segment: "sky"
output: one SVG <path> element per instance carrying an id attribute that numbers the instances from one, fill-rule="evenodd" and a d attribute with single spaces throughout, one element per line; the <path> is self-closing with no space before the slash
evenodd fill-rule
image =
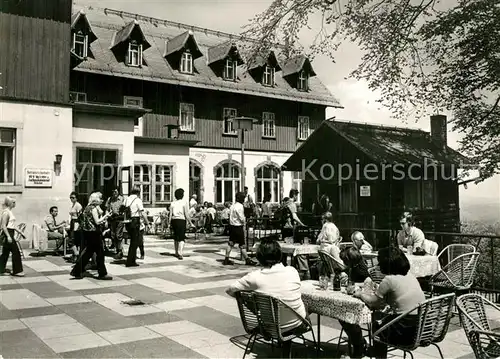
<path id="1" fill-rule="evenodd" d="M 102 8 L 110 8 L 188 24 L 236 34 L 240 33 L 244 25 L 248 23 L 251 18 L 263 11 L 271 4 L 272 0 L 75 0 L 77 4 L 91 5 Z M 389 111 L 377 102 L 378 94 L 370 90 L 366 83 L 351 79 L 347 79 L 348 74 L 356 67 L 362 54 L 354 43 L 345 43 L 339 48 L 335 62 L 328 58 L 318 56 L 314 59 L 313 66 L 320 79 L 338 99 L 344 109 L 327 109 L 326 116 L 348 121 L 379 124 L 402 127 L 420 128 L 428 131 L 430 127 L 429 120 L 422 119 L 417 123 L 411 119 L 404 124 L 391 118 Z M 477 185 L 470 183 L 466 191 L 462 185 L 460 191 L 461 199 L 471 199 L 488 198 L 500 202 L 500 176 L 496 176 Z M 302 35 L 300 41 L 306 47 L 312 40 L 314 29 L 319 28 L 319 24 L 313 22 L 308 25 L 313 29 Z M 460 135 L 449 131 L 448 136 L 448 144 L 453 148 L 457 149 Z"/>

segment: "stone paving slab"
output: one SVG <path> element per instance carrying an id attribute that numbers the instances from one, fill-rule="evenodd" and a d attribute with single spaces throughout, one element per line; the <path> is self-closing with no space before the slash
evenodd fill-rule
<path id="1" fill-rule="evenodd" d="M 244 332 L 235 300 L 226 295 L 225 290 L 234 280 L 255 269 L 241 264 L 238 251 L 232 251 L 236 266 L 222 266 L 224 239 L 208 243 L 188 240 L 185 259 L 181 261 L 173 256 L 173 241 L 146 237 L 146 257 L 137 268 L 126 268 L 122 262 L 114 263 L 111 257 L 105 258 L 109 273 L 114 276 L 114 281 L 100 281 L 90 277 L 75 281 L 69 275 L 71 266 L 60 257 L 50 256 L 25 259 L 26 278 L 0 277 L 0 356 L 7 358 L 242 358 L 245 343 Z M 441 347 L 446 358 L 474 358 L 463 331 L 455 319 Z M 339 336 L 340 326 L 337 320 L 323 317 L 321 323 L 322 357 L 336 357 L 336 341 L 324 343 Z M 247 358 L 279 357 L 279 352 L 272 352 L 268 345 L 257 343 Z M 294 343 L 294 357 L 316 357 L 313 348 Z M 414 351 L 414 358 L 436 358 L 440 355 L 433 346 Z M 145 305 L 128 305 L 126 301 L 141 300 Z M 403 357 L 401 352 L 392 352 L 389 357 Z M 312 315 L 313 326 L 316 331 L 316 316 Z"/>

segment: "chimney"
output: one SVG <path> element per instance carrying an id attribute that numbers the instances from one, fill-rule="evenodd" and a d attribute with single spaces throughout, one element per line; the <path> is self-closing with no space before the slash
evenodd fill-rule
<path id="1" fill-rule="evenodd" d="M 432 141 L 437 145 L 445 151 L 447 147 L 447 117 L 444 115 L 433 115 L 430 117 L 431 137 Z"/>

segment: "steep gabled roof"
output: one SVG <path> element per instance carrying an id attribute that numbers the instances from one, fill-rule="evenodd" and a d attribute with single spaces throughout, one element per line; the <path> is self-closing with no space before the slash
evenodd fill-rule
<path id="1" fill-rule="evenodd" d="M 312 67 L 312 66 L 308 58 L 304 55 L 299 55 L 286 61 L 283 67 L 282 72 L 284 77 L 299 73 L 301 71 L 304 69 L 310 77 L 316 76 L 316 74 Z"/>
<path id="2" fill-rule="evenodd" d="M 86 27 L 88 32 L 88 40 L 89 44 L 98 39 L 97 38 L 97 37 L 92 29 L 92 27 L 86 16 L 84 11 L 80 10 L 72 15 L 71 22 L 71 29 L 75 29 L 80 21 L 84 21 Z"/>
<path id="3" fill-rule="evenodd" d="M 280 71 L 281 69 L 277 58 L 274 52 L 274 51 L 271 50 L 267 56 L 267 57 L 260 55 L 253 56 L 248 62 L 247 68 L 249 72 L 255 69 L 264 67 L 267 64 L 269 64 L 275 68 L 275 71 Z"/>
<path id="4" fill-rule="evenodd" d="M 169 62 L 165 60 L 165 42 L 176 37 L 190 29 L 195 34 L 198 47 L 202 53 L 206 54 L 209 48 L 228 41 L 235 42 L 241 50 L 249 40 L 240 36 L 202 28 L 110 9 L 99 9 L 95 7 L 85 7 L 85 13 L 98 38 L 91 46 L 92 57 L 75 67 L 74 71 L 83 72 L 148 81 L 248 95 L 335 107 L 341 107 L 338 101 L 321 81 L 318 76 L 309 79 L 308 92 L 301 92 L 282 77 L 280 71 L 275 75 L 275 87 L 267 87 L 256 81 L 250 74 L 245 63 L 240 67 L 237 81 L 226 81 L 207 64 L 207 58 L 203 56 L 195 60 L 193 65 L 196 69 L 196 75 L 185 75 L 173 69 Z M 143 52 L 143 57 L 148 66 L 136 67 L 127 66 L 124 62 L 117 59 L 110 46 L 116 33 L 133 20 L 137 20 L 141 30 L 152 46 Z M 74 7 L 74 11 L 78 11 L 78 1 Z M 241 57 L 246 58 L 243 52 Z"/>
<path id="5" fill-rule="evenodd" d="M 190 44 L 189 48 L 192 52 L 193 59 L 201 58 L 203 54 L 199 48 L 194 35 L 192 31 L 185 31 L 185 32 L 167 41 L 166 46 L 165 53 L 165 57 L 184 49 Z"/>
<path id="6" fill-rule="evenodd" d="M 111 48 L 115 48 L 116 46 L 129 40 L 134 30 L 139 32 L 141 36 L 141 42 L 143 46 L 143 51 L 151 47 L 151 44 L 147 40 L 137 20 L 132 20 L 118 31 L 115 35 L 112 43 Z"/>
<path id="7" fill-rule="evenodd" d="M 283 168 L 287 170 L 301 169 L 303 159 L 311 158 L 310 146 L 317 146 L 319 137 L 323 137 L 322 143 L 327 138 L 331 137 L 332 141 L 327 143 L 336 143 L 334 135 L 338 135 L 348 141 L 352 146 L 377 163 L 386 163 L 391 164 L 400 163 L 404 164 L 423 163 L 424 159 L 439 164 L 455 164 L 466 163 L 468 159 L 450 147 L 443 149 L 437 144 L 433 142 L 429 133 L 421 130 L 373 125 L 348 122 L 332 121 L 326 120 L 321 124 L 284 164 Z"/>
<path id="8" fill-rule="evenodd" d="M 207 51 L 208 59 L 208 63 L 209 65 L 218 61 L 225 60 L 228 56 L 233 55 L 238 64 L 238 65 L 242 65 L 244 62 L 237 47 L 235 43 L 231 41 L 227 41 L 222 43 L 208 48 L 208 53 Z"/>

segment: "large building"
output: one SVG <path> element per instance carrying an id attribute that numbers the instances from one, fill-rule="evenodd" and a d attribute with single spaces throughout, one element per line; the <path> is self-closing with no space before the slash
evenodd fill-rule
<path id="1" fill-rule="evenodd" d="M 251 117 L 258 120 L 252 131 L 245 133 L 245 184 L 258 201 L 269 191 L 275 203 L 293 187 L 300 185 L 299 177 L 288 172 L 281 172 L 280 167 L 293 152 L 325 118 L 326 106 L 340 106 L 316 75 L 310 61 L 304 56 L 285 59 L 278 48 L 265 56 L 249 58 L 243 51 L 244 40 L 235 35 L 109 9 L 74 8 L 72 23 L 72 50 L 71 95 L 75 104 L 73 138 L 75 153 L 74 159 L 77 170 L 87 163 L 90 169 L 104 162 L 116 166 L 133 166 L 133 182 L 141 185 L 143 201 L 150 207 L 163 207 L 171 201 L 175 189 L 181 187 L 205 201 L 220 203 L 233 200 L 235 191 L 241 187 L 241 141 L 232 119 L 236 116 Z M 145 114 L 133 122 L 130 118 L 113 116 L 104 121 L 102 114 L 95 113 L 93 104 L 109 104 L 119 107 L 145 109 Z M 100 185 L 95 182 L 100 179 L 89 170 L 75 187 L 82 196 Z"/>
<path id="2" fill-rule="evenodd" d="M 167 206 L 176 188 L 181 187 L 205 201 L 220 203 L 233 200 L 235 191 L 241 187 L 241 141 L 232 118 L 236 116 L 252 117 L 257 120 L 253 130 L 246 133 L 245 184 L 259 202 L 267 191 L 275 203 L 293 187 L 300 187 L 300 177 L 289 172 L 281 172 L 281 166 L 325 118 L 325 108 L 340 106 L 317 76 L 310 61 L 303 56 L 286 59 L 278 48 L 262 57 L 250 57 L 242 51 L 247 39 L 221 32 L 108 9 L 80 8 L 69 0 L 4 0 L 0 12 L 0 140 L 0 195 L 16 196 L 18 221 L 27 223 L 29 232 L 33 223 L 40 223 L 54 204 L 60 208 L 61 219 L 66 219 L 69 207 L 69 193 L 75 189 L 83 203 L 91 191 L 100 190 L 106 195 L 118 184 L 126 195 L 132 183 L 141 185 L 143 202 L 154 212 Z"/>

